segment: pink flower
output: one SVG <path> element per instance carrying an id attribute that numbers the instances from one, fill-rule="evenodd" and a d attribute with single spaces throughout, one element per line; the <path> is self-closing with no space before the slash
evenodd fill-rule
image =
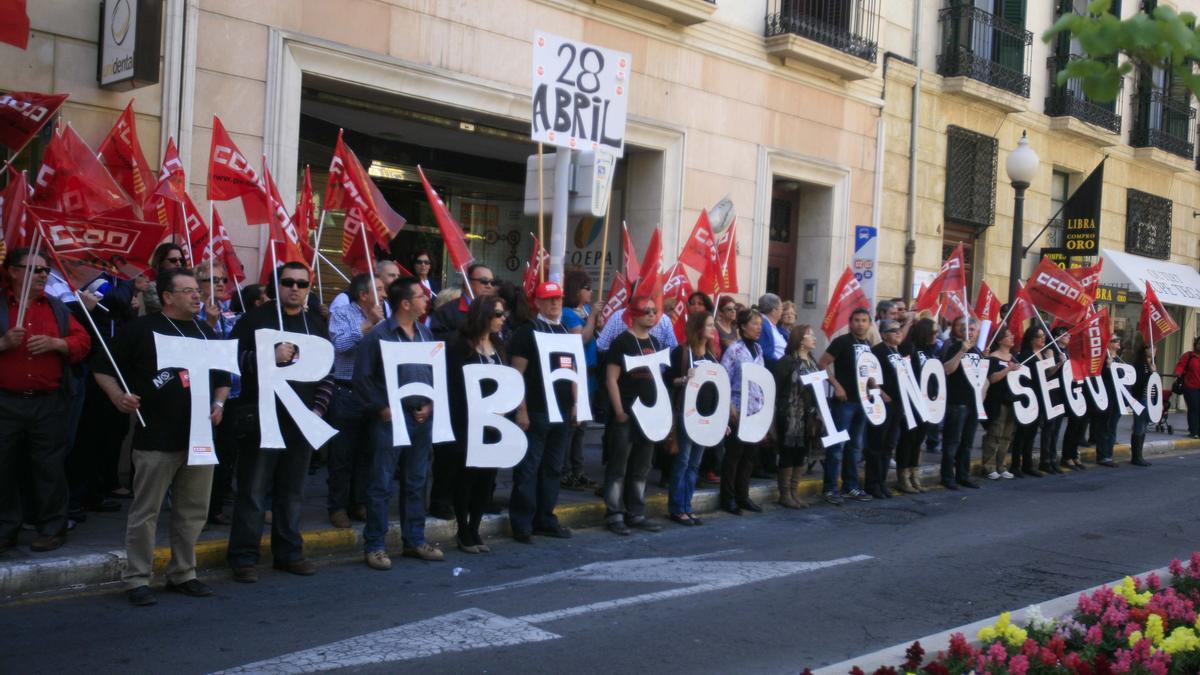
<path id="1" fill-rule="evenodd" d="M 1133 651 L 1124 649 L 1118 649 L 1115 654 L 1117 660 L 1113 668 L 1118 673 L 1127 673 L 1133 668 Z"/>
<path id="2" fill-rule="evenodd" d="M 1182 563 L 1179 559 L 1173 559 L 1168 567 L 1169 572 L 1174 576 L 1179 576 L 1183 575 L 1184 571 Z"/>
<path id="3" fill-rule="evenodd" d="M 1008 654 L 1001 641 L 995 641 L 987 651 L 988 658 L 1000 665 L 1004 665 L 1008 658 Z"/>
<path id="4" fill-rule="evenodd" d="M 1097 624 L 1090 627 L 1087 632 L 1084 640 L 1089 644 L 1097 645 L 1101 643 L 1103 639 L 1103 635 L 1102 630 L 1099 624 Z"/>
<path id="5" fill-rule="evenodd" d="M 1155 573 L 1151 572 L 1146 576 L 1145 581 L 1147 587 L 1153 591 L 1157 591 L 1161 589 L 1161 578 Z"/>
<path id="6" fill-rule="evenodd" d="M 1027 675 L 1029 666 L 1028 658 L 1023 654 L 1012 657 L 1008 665 L 1010 675 Z"/>

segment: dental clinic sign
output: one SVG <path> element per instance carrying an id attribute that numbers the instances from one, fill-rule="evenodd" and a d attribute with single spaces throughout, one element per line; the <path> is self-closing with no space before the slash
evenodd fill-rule
<path id="1" fill-rule="evenodd" d="M 570 149 L 606 152 L 620 158 L 623 152 L 632 58 L 628 54 L 538 31 L 534 36 L 532 74 L 532 140 Z"/>
<path id="2" fill-rule="evenodd" d="M 101 4 L 99 43 L 100 47 L 97 68 L 97 80 L 101 88 L 120 90 L 126 90 L 157 83 L 159 79 L 159 70 L 162 22 L 162 0 L 104 0 Z"/>

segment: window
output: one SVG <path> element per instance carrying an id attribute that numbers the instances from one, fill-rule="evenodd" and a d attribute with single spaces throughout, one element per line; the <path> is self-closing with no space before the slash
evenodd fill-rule
<path id="1" fill-rule="evenodd" d="M 997 139 L 956 126 L 949 126 L 947 130 L 948 137 L 944 216 L 947 221 L 979 228 L 993 226 L 995 218 L 998 143 Z"/>
<path id="2" fill-rule="evenodd" d="M 1165 260 L 1170 259 L 1171 245 L 1171 229 L 1173 205 L 1171 200 L 1130 188 L 1127 192 L 1127 219 L 1125 248 L 1127 252 L 1148 257 Z"/>

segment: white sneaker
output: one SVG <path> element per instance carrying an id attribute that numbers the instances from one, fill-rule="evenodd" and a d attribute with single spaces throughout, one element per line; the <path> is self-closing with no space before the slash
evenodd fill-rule
<path id="1" fill-rule="evenodd" d="M 367 565 L 373 569 L 383 571 L 390 570 L 392 566 L 391 561 L 385 551 L 370 551 L 365 554 L 365 561 Z"/>
<path id="2" fill-rule="evenodd" d="M 1001 478 L 1001 474 L 993 471 L 985 476 L 990 480 L 998 480 Z"/>
<path id="3" fill-rule="evenodd" d="M 1007 470 L 1005 470 L 999 474 L 999 477 L 1003 479 L 1013 479 L 1014 475 Z"/>

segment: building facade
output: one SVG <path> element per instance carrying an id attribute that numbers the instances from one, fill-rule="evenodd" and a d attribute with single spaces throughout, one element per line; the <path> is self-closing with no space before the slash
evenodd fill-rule
<path id="1" fill-rule="evenodd" d="M 617 163 L 611 221 L 626 221 L 639 251 L 661 225 L 666 259 L 673 260 L 699 213 L 727 197 L 736 214 L 716 225 L 738 229 L 739 296 L 747 300 L 769 290 L 797 301 L 801 323 L 819 324 L 833 284 L 852 259 L 857 226 L 877 228 L 878 259 L 867 268 L 877 297 L 908 296 L 956 244 L 964 243 L 971 279 L 1006 295 L 1014 200 L 1003 162 L 1025 132 L 1042 161 L 1025 201 L 1026 271 L 1045 250 L 1067 264 L 1088 264 L 1102 253 L 1063 259 L 1065 233 L 1055 224 L 1034 240 L 1076 186 L 1106 157 L 1098 248 L 1195 269 L 1200 258 L 1200 178 L 1195 159 L 1195 114 L 1190 95 L 1161 70 L 1128 77 L 1115 104 L 1091 103 L 1073 83 L 1058 86 L 1053 74 L 1079 47 L 1040 39 L 1063 11 L 1083 11 L 1084 0 L 344 0 L 165 0 L 159 84 L 122 92 L 97 87 L 99 5 L 71 0 L 29 2 L 33 33 L 26 51 L 0 44 L 0 89 L 70 93 L 61 117 L 95 145 L 132 99 L 142 145 L 153 165 L 172 136 L 189 171 L 190 192 L 202 210 L 213 117 L 218 115 L 248 158 L 263 155 L 283 194 L 295 195 L 304 166 L 311 166 L 319 200 L 339 129 L 395 209 L 410 221 L 391 247 L 401 262 L 422 249 L 443 260 L 441 240 L 414 170 L 420 164 L 466 228 L 474 255 L 508 279 L 520 280 L 537 220 L 523 210 L 531 115 L 531 40 L 536 29 L 632 54 L 625 156 Z M 592 271 L 621 269 L 619 232 L 593 218 L 577 217 L 569 225 L 567 262 Z M 1115 271 L 1104 278 L 1120 331 L 1130 335 L 1140 291 Z M 217 204 L 248 269 L 257 269 L 267 233 L 238 224 L 238 213 Z M 331 213 L 319 242 L 333 264 L 340 264 L 341 214 Z M 1184 329 L 1165 350 L 1168 359 L 1197 328 L 1195 302 L 1172 309 Z M 1122 17 L 1145 9 L 1143 1 L 1114 2 Z M 27 166 L 37 161 L 35 146 L 14 163 Z M 1200 9 L 1200 0 L 1177 0 L 1178 9 Z"/>

